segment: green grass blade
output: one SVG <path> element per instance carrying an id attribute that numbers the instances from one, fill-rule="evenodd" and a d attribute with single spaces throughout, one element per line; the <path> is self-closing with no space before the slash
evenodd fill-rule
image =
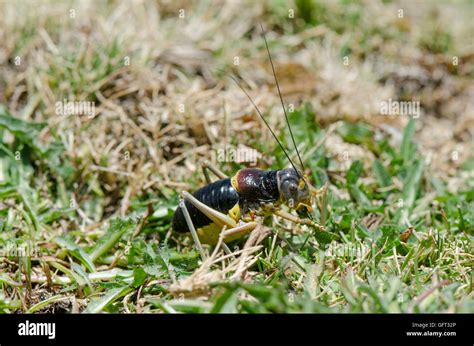
<path id="1" fill-rule="evenodd" d="M 54 240 L 57 244 L 67 249 L 70 254 L 77 259 L 91 272 L 95 272 L 95 267 L 91 256 L 80 247 L 71 240 L 64 237 L 58 237 Z"/>
<path id="2" fill-rule="evenodd" d="M 411 167 L 407 176 L 404 182 L 403 190 L 403 194 L 404 206 L 409 209 L 413 208 L 417 193 L 419 187 L 423 172 L 424 166 L 422 160 L 417 160 Z"/>
<path id="3" fill-rule="evenodd" d="M 127 286 L 123 287 L 120 287 L 109 290 L 105 295 L 98 299 L 91 301 L 88 306 L 84 313 L 98 313 L 102 311 L 110 304 L 114 302 L 114 301 L 130 292 L 132 289 Z"/>
<path id="4" fill-rule="evenodd" d="M 383 165 L 379 160 L 375 160 L 373 163 L 373 170 L 376 177 L 381 187 L 385 187 L 391 185 L 392 183 L 392 178 Z"/>
<path id="5" fill-rule="evenodd" d="M 45 307 L 50 304 L 66 300 L 70 299 L 69 298 L 69 297 L 61 295 L 55 295 L 40 302 L 34 305 L 27 310 L 26 313 L 33 313 Z"/>
<path id="6" fill-rule="evenodd" d="M 404 164 L 408 163 L 413 156 L 415 151 L 414 148 L 413 142 L 412 142 L 415 131 L 415 121 L 411 118 L 408 123 L 404 131 L 404 133 L 400 150 L 401 158 L 402 156 Z"/>
<path id="7" fill-rule="evenodd" d="M 90 257 L 94 262 L 101 256 L 111 249 L 120 239 L 123 234 L 127 231 L 132 229 L 135 226 L 136 222 L 130 219 L 125 220 L 119 219 L 113 219 L 110 226 L 102 238 L 98 241 L 96 245 L 90 253 Z"/>

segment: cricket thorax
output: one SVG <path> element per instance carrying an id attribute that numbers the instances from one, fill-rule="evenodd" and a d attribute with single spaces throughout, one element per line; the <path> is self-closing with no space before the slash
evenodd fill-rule
<path id="1" fill-rule="evenodd" d="M 280 198 L 277 181 L 277 171 L 264 171 L 259 169 L 249 168 L 239 170 L 236 175 L 231 178 L 231 181 L 233 186 L 239 195 L 239 202 L 242 212 L 245 213 L 251 210 L 257 210 L 261 209 L 262 205 L 271 204 L 278 204 Z"/>

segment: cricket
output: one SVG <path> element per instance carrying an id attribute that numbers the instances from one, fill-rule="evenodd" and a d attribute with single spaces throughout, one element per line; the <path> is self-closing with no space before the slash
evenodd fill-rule
<path id="1" fill-rule="evenodd" d="M 315 198 L 321 192 L 312 186 L 304 172 L 304 165 L 295 142 L 280 89 L 277 77 L 263 27 L 260 22 L 261 33 L 264 40 L 287 126 L 299 160 L 300 169 L 298 169 L 266 120 L 248 93 L 236 79 L 232 77 L 233 81 L 238 85 L 248 98 L 274 138 L 285 154 L 291 167 L 279 170 L 265 171 L 254 168 L 246 168 L 239 170 L 234 176 L 229 177 L 209 162 L 205 162 L 202 167 L 208 185 L 199 189 L 192 194 L 186 191 L 182 192 L 182 199 L 172 221 L 172 229 L 178 232 L 190 232 L 197 248 L 204 258 L 204 254 L 201 243 L 216 245 L 219 237 L 223 237 L 225 251 L 230 252 L 225 243 L 240 238 L 254 230 L 257 224 L 254 220 L 256 216 L 264 217 L 270 215 L 275 215 L 295 223 L 314 226 L 320 230 L 325 228 L 313 220 L 311 215 Z M 281 209 L 282 204 L 296 210 L 307 214 L 309 218 L 300 218 Z M 212 183 L 209 172 L 213 173 L 219 180 Z"/>

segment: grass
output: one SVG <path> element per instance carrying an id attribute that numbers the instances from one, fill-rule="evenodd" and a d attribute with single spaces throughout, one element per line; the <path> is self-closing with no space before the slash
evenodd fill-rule
<path id="1" fill-rule="evenodd" d="M 25 3 L 2 3 L 4 16 L 0 34 L 1 71 L 0 151 L 0 313 L 90 312 L 151 313 L 195 312 L 199 313 L 340 312 L 474 312 L 473 279 L 474 188 L 469 84 L 473 62 L 467 34 L 472 26 L 467 20 L 452 26 L 442 25 L 473 6 L 461 1 L 452 5 L 424 3 L 421 17 L 414 16 L 417 8 L 404 3 L 405 19 L 396 18 L 398 3 L 366 5 L 298 1 L 294 5 L 296 20 L 288 20 L 288 5 L 278 2 L 250 5 L 244 15 L 234 16 L 241 3 L 225 3 L 219 12 L 206 2 L 179 4 L 151 2 L 135 5 L 112 3 L 84 4 L 41 2 L 34 16 L 25 16 Z M 208 247 L 209 259 L 203 262 L 188 236 L 170 232 L 169 226 L 182 189 L 193 190 L 205 183 L 198 164 L 204 159 L 212 159 L 221 145 L 246 145 L 262 154 L 257 164 L 264 169 L 277 169 L 287 166 L 287 160 L 237 88 L 225 76 L 226 72 L 240 75 L 247 81 L 252 95 L 286 147 L 290 145 L 263 45 L 255 25 L 258 19 L 264 21 L 286 103 L 291 104 L 290 121 L 312 183 L 319 187 L 328 184 L 327 194 L 319 197 L 314 216 L 324 224 L 326 231 L 290 224 L 272 217 L 261 221 L 267 237 L 251 245 L 246 238 L 231 244 L 234 257 Z M 422 117 L 380 115 L 379 103 L 388 99 L 420 100 L 425 112 Z M 91 119 L 84 115 L 62 115 L 55 113 L 55 103 L 64 100 L 95 102 L 97 115 Z M 224 172 L 232 174 L 245 165 L 234 162 L 219 163 Z M 188 16 L 180 23 L 176 15 L 182 7 Z M 454 54 L 462 64 L 450 66 Z M 77 12 L 74 20 L 68 16 L 71 7 Z M 348 55 L 349 67 L 341 62 Z M 412 70 L 403 69 L 408 60 Z M 21 55 L 22 64 L 13 63 Z M 232 64 L 240 56 L 240 66 Z"/>

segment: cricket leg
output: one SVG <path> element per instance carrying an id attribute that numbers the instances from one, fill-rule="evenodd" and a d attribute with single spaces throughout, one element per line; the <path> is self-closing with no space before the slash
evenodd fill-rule
<path id="1" fill-rule="evenodd" d="M 250 222 L 239 225 L 234 219 L 206 205 L 198 200 L 186 191 L 182 191 L 182 195 L 184 200 L 180 202 L 180 207 L 182 203 L 185 207 L 185 201 L 191 204 L 205 215 L 213 222 L 220 227 L 226 229 L 221 234 L 224 241 L 231 241 L 251 232 L 258 224 L 254 222 Z M 186 209 L 183 213 L 187 221 L 188 226 L 197 247 L 202 249 L 197 232 Z M 225 246 L 224 249 L 226 251 Z M 227 248 L 227 250 L 231 250 Z M 188 221 L 189 216 L 189 223 Z"/>
<path id="2" fill-rule="evenodd" d="M 232 240 L 243 236 L 254 231 L 257 227 L 257 224 L 253 222 L 244 223 L 232 229 L 228 230 L 223 230 L 220 235 L 219 244 L 222 244 L 222 247 L 227 254 L 235 258 L 232 252 L 224 241 Z"/>
<path id="3" fill-rule="evenodd" d="M 282 218 L 298 224 L 303 224 L 315 227 L 321 230 L 325 230 L 324 226 L 321 225 L 316 222 L 309 219 L 304 219 L 294 215 L 282 210 L 275 210 L 274 214 Z"/>
<path id="4" fill-rule="evenodd" d="M 232 249 L 231 251 L 225 242 L 225 238 L 234 236 L 235 237 L 240 237 L 245 235 L 245 234 L 253 232 L 257 228 L 257 224 L 253 222 L 249 222 L 251 223 L 246 223 L 233 229 L 227 230 L 229 231 L 224 230 L 220 235 L 223 239 L 222 243 L 222 247 L 224 250 L 228 255 L 233 254 Z M 245 246 L 247 246 L 248 240 L 246 244 Z"/>
<path id="5" fill-rule="evenodd" d="M 208 184 L 212 182 L 209 175 L 208 171 L 210 171 L 220 179 L 223 179 L 228 178 L 226 175 L 211 163 L 207 160 L 203 162 L 202 167 L 203 173 Z"/>
<path id="6" fill-rule="evenodd" d="M 201 260 L 205 260 L 205 254 L 200 241 L 197 233 L 191 218 L 185 204 L 184 200 L 179 201 L 179 207 L 181 208 L 189 230 L 191 234 L 195 244 L 201 256 Z"/>
<path id="7" fill-rule="evenodd" d="M 235 236 L 239 237 L 249 233 L 255 229 L 257 225 L 257 223 L 253 222 L 248 222 L 241 225 L 235 227 L 231 229 L 223 231 L 221 234 L 224 238 L 224 240 L 228 237 L 235 237 Z"/>
<path id="8" fill-rule="evenodd" d="M 187 202 L 190 203 L 205 215 L 212 221 L 220 227 L 226 226 L 229 230 L 237 226 L 237 222 L 229 216 L 222 213 L 208 206 L 197 199 L 189 193 L 187 191 L 183 191 L 182 194 L 183 199 Z"/>
<path id="9" fill-rule="evenodd" d="M 222 242 L 222 248 L 224 249 L 225 253 L 229 255 L 232 254 L 232 250 L 230 250 L 230 249 L 227 245 L 226 243 Z"/>
<path id="10" fill-rule="evenodd" d="M 326 182 L 323 186 L 318 189 L 313 186 L 307 182 L 308 186 L 309 186 L 310 194 L 314 197 L 316 197 L 327 193 L 328 187 L 328 183 Z"/>

